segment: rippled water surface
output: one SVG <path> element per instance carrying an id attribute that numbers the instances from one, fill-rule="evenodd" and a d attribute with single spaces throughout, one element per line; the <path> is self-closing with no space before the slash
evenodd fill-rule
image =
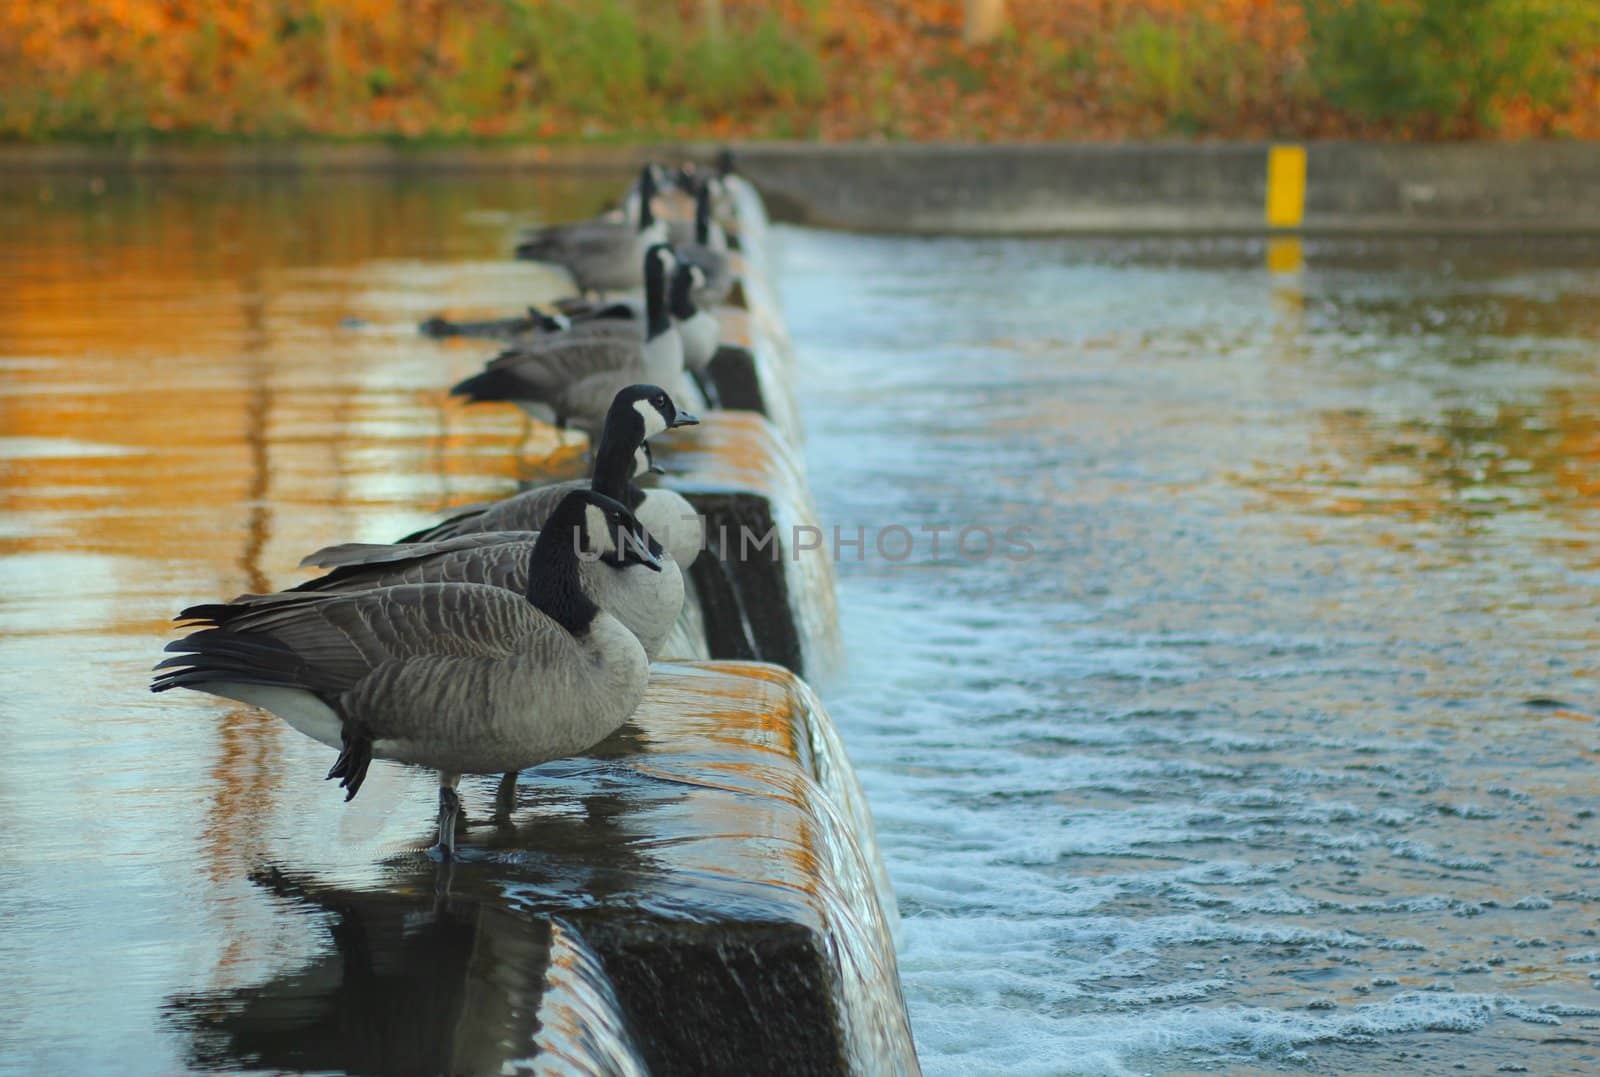
<path id="1" fill-rule="evenodd" d="M 839 596 L 853 667 L 832 701 L 872 800 L 905 919 L 901 971 L 930 1073 L 1307 1068 L 1348 1071 L 1596 1072 L 1600 1065 L 1600 829 L 1595 820 L 1600 557 L 1600 270 L 1584 248 L 1310 244 L 1303 268 L 1268 272 L 1259 245 L 869 239 L 787 233 L 780 280 L 799 349 L 813 485 L 825 518 L 870 536 L 865 560 L 844 546 Z M 973 525 L 1026 529 L 1031 557 L 964 559 L 951 539 Z M 872 533 L 900 525 L 918 540 L 900 563 L 871 548 Z M 949 527 L 936 557 L 929 528 Z"/>
<path id="2" fill-rule="evenodd" d="M 1597 594 L 1600 590 L 1600 252 L 1579 245 L 1310 244 L 1303 252 L 1248 243 L 890 240 L 778 229 L 774 267 L 799 355 L 795 381 L 821 522 L 847 539 L 838 573 L 850 669 L 824 689 L 869 792 L 903 911 L 901 969 L 924 1064 L 930 1073 L 1231 1070 L 1592 1072 L 1600 1068 L 1600 839 L 1595 810 Z M 443 393 L 485 350 L 420 341 L 412 326 L 436 310 L 500 312 L 558 291 L 560 279 L 502 257 L 518 222 L 591 212 L 611 181 L 51 178 L 0 183 L 0 817 L 0 1069 L 165 1073 L 202 1058 L 180 1019 L 183 1000 L 318 966 L 339 926 L 249 878 L 264 861 L 309 865 L 343 886 L 417 888 L 379 856 L 414 849 L 432 812 L 429 782 L 387 770 L 347 809 L 320 784 L 326 752 L 249 709 L 146 694 L 147 673 L 180 603 L 289 581 L 301 554 L 330 540 L 393 538 L 446 505 L 504 493 L 521 473 L 514 415 L 447 404 Z M 994 555 L 963 557 L 951 544 L 970 525 L 996 535 Z M 536 432 L 524 459 L 556 445 Z"/>

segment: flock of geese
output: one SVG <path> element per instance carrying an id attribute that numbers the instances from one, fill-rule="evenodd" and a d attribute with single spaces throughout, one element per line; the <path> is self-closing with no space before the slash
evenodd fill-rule
<path id="1" fill-rule="evenodd" d="M 301 563 L 331 570 L 288 590 L 187 607 L 176 620 L 192 631 L 165 647 L 176 655 L 157 664 L 152 691 L 187 688 L 264 708 L 339 753 L 327 776 L 355 797 L 375 757 L 433 769 L 439 774 L 438 855 L 454 857 L 461 774 L 502 773 L 496 816 L 508 815 L 521 769 L 585 751 L 622 726 L 643 699 L 649 670 L 683 609 L 685 572 L 702 547 L 701 525 L 690 503 L 669 489 L 640 487 L 635 480 L 654 469 L 648 438 L 698 421 L 683 404 L 715 401 L 703 376 L 720 338 L 712 310 L 731 290 L 727 231 L 736 227 L 728 188 L 739 181 L 725 153 L 714 175 L 648 164 L 628 191 L 619 210 L 591 220 L 542 229 L 517 247 L 518 257 L 564 265 L 584 295 L 512 318 L 474 323 L 426 322 L 423 333 L 499 338 L 510 346 L 451 391 L 470 400 L 513 402 L 535 417 L 588 432 L 593 447 L 591 480 L 550 484 L 468 510 L 389 544 L 343 544 L 315 552 Z M 643 288 L 643 302 L 604 296 Z"/>

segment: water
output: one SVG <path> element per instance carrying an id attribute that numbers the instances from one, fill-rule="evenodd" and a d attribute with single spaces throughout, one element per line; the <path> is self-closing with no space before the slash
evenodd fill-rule
<path id="1" fill-rule="evenodd" d="M 872 801 L 905 921 L 900 970 L 929 1073 L 1218 1070 L 1594 1072 L 1600 1065 L 1600 827 L 1595 824 L 1596 597 L 1600 597 L 1600 266 L 1592 249 L 1313 243 L 1302 272 L 1270 273 L 1259 244 L 898 240 L 785 233 L 778 277 L 797 344 L 812 482 L 824 523 L 869 534 L 865 559 L 845 548 L 838 595 L 852 671 L 829 697 Z M 965 526 L 1023 530 L 1031 557 L 962 558 L 950 545 Z M 893 563 L 869 541 L 896 525 L 917 539 L 910 557 Z M 949 527 L 935 556 L 930 528 Z"/>
<path id="2" fill-rule="evenodd" d="M 1594 822 L 1600 379 L 1600 253 L 1583 245 L 1310 244 L 1301 272 L 1271 273 L 1255 243 L 885 240 L 778 229 L 773 267 L 799 353 L 796 381 L 813 492 L 825 526 L 868 542 L 837 565 L 849 670 L 822 688 L 867 787 L 903 911 L 901 969 L 924 1064 L 930 1073 L 1232 1070 L 1582 1072 L 1600 1067 L 1600 830 Z M 384 770 L 348 809 L 319 794 L 325 750 L 246 709 L 143 691 L 172 612 L 182 603 L 290 581 L 299 556 L 328 541 L 393 538 L 446 505 L 504 493 L 554 441 L 537 435 L 518 461 L 514 415 L 447 405 L 443 389 L 482 359 L 480 347 L 420 341 L 411 327 L 428 314 L 506 311 L 559 289 L 559 280 L 502 258 L 516 222 L 590 212 L 613 184 L 522 179 L 11 179 L 0 185 L 0 719 L 5 736 L 0 857 L 0 1070 L 168 1073 L 197 1061 L 183 1002 L 298 976 L 339 953 L 341 916 L 388 924 L 394 914 L 343 898 L 339 915 L 250 881 L 263 862 L 293 864 L 350 893 L 416 895 L 414 856 L 433 805 L 428 780 Z M 964 560 L 948 544 L 968 524 L 1018 533 L 1033 555 Z M 878 555 L 873 540 L 898 525 L 915 541 L 904 561 Z M 583 1012 L 581 992 L 546 994 L 540 1005 Z M 937 557 L 923 526 L 949 526 Z"/>

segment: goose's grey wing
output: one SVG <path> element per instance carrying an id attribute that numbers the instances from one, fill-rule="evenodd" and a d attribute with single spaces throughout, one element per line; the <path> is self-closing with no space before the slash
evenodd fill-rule
<path id="1" fill-rule="evenodd" d="M 629 369 L 597 371 L 567 383 L 549 398 L 550 403 L 560 415 L 570 423 L 583 429 L 590 435 L 592 441 L 597 443 L 613 400 L 619 392 L 637 383 L 646 376 L 642 369 L 635 367 Z M 674 399 L 684 399 L 680 392 L 675 391 Z"/>
<path id="2" fill-rule="evenodd" d="M 561 263 L 570 260 L 603 258 L 623 247 L 631 245 L 634 233 L 625 220 L 619 217 L 615 219 L 598 219 L 566 225 L 555 225 L 529 234 L 516 246 L 515 253 L 518 259 Z"/>
<path id="3" fill-rule="evenodd" d="M 183 615 L 205 627 L 166 647 L 180 654 L 159 664 L 152 690 L 188 687 L 255 702 L 242 686 L 312 693 L 340 718 L 342 750 L 328 776 L 340 778 L 349 798 L 356 794 L 381 743 L 423 745 L 428 759 L 499 715 L 523 713 L 548 677 L 560 678 L 576 655 L 573 638 L 521 596 L 496 587 L 468 584 L 419 584 L 334 596 L 312 594 L 260 607 L 232 605 L 190 608 Z"/>
<path id="4" fill-rule="evenodd" d="M 536 338 L 523 345 L 507 349 L 486 364 L 485 369 L 513 368 L 519 370 L 548 371 L 546 376 L 566 380 L 577 374 L 629 365 L 642 360 L 644 340 L 643 332 L 634 325 L 631 334 L 617 334 L 608 330 L 596 332 L 563 332 Z M 580 323 L 587 326 L 607 324 L 603 321 Z"/>
<path id="5" fill-rule="evenodd" d="M 432 541 L 458 536 L 476 535 L 485 532 L 536 531 L 541 528 L 563 498 L 572 491 L 589 487 L 589 480 L 570 480 L 534 488 L 471 511 L 457 514 L 438 524 L 407 537 L 403 542 Z"/>
<path id="6" fill-rule="evenodd" d="M 245 595 L 235 599 L 235 603 L 261 605 L 283 600 L 285 596 L 309 593 L 352 593 L 376 588 L 425 583 L 460 583 L 483 584 L 526 594 L 531 556 L 538 533 L 518 532 L 513 533 L 487 532 L 453 538 L 447 541 L 390 547 L 391 555 L 338 566 L 332 572 L 274 595 Z"/>
<path id="7" fill-rule="evenodd" d="M 300 560 L 300 567 L 340 568 L 358 566 L 403 564 L 454 551 L 468 550 L 488 544 L 523 541 L 531 543 L 537 538 L 537 530 L 521 530 L 492 536 L 476 533 L 448 536 L 430 540 L 406 540 L 395 543 L 346 543 L 325 547 Z M 491 502 L 471 506 L 467 512 L 458 513 L 456 518 L 479 514 L 499 503 Z"/>
<path id="8" fill-rule="evenodd" d="M 460 383 L 452 389 L 452 394 L 477 399 L 510 399 L 554 403 L 566 387 L 579 380 L 601 371 L 641 369 L 644 355 L 643 339 L 623 339 L 607 336 L 580 336 L 571 338 L 536 342 L 528 347 L 507 351 L 489 362 L 482 373 Z"/>
<path id="9" fill-rule="evenodd" d="M 221 604 L 189 607 L 179 617 L 200 629 L 166 647 L 178 655 L 161 663 L 154 690 L 224 681 L 298 688 L 332 701 L 356 689 L 377 672 L 425 659 L 502 660 L 525 651 L 534 638 L 560 629 L 522 597 L 510 591 L 485 585 L 439 583 L 406 585 L 346 595 L 299 594 L 261 605 Z"/>

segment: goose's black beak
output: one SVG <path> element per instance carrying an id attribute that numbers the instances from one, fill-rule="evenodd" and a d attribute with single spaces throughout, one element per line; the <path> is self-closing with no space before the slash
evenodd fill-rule
<path id="1" fill-rule="evenodd" d="M 680 410 L 676 414 L 674 421 L 670 424 L 670 428 L 676 428 L 686 426 L 698 425 L 699 421 L 698 418 L 691 414 Z"/>
<path id="2" fill-rule="evenodd" d="M 662 570 L 662 565 L 659 555 L 652 551 L 650 542 L 638 532 L 633 530 L 624 530 L 624 542 L 628 551 L 640 562 L 658 572 Z"/>

